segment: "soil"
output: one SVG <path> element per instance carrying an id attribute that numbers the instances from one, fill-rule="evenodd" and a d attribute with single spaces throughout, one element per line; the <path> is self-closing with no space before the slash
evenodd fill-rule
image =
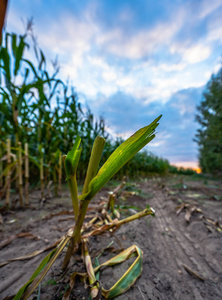
<path id="1" fill-rule="evenodd" d="M 184 176 L 171 176 L 169 177 L 153 177 L 141 180 L 133 184 L 126 184 L 125 189 L 119 196 L 116 204 L 123 218 L 143 209 L 149 204 L 156 212 L 156 217 L 148 216 L 124 225 L 112 234 L 106 234 L 90 238 L 90 253 L 93 260 L 100 254 L 100 263 L 117 254 L 104 251 L 106 247 L 112 243 L 110 248 L 115 251 L 135 245 L 139 246 L 143 252 L 143 270 L 141 275 L 130 289 L 125 293 L 115 298 L 119 300 L 175 299 L 218 300 L 222 298 L 222 181 L 208 178 Z M 48 198 L 41 204 L 39 200 L 41 191 L 33 191 L 30 196 L 30 206 L 20 210 L 16 201 L 14 209 L 7 212 L 1 212 L 0 219 L 0 264 L 5 261 L 37 251 L 51 245 L 65 234 L 74 225 L 74 220 L 71 210 L 71 202 L 68 189 L 64 185 L 61 197 Z M 0 299 L 10 299 L 29 278 L 50 249 L 28 260 L 13 261 L 0 268 Z M 62 275 L 61 270 L 64 253 L 62 253 L 36 291 L 29 299 L 61 299 L 69 284 L 69 274 L 77 270 L 85 270 L 81 261 L 71 263 L 67 273 Z M 105 269 L 101 275 L 102 285 L 106 288 L 111 287 L 129 266 L 125 263 L 114 267 Z M 70 299 L 89 299 L 89 291 L 81 282 L 77 281 L 72 292 Z M 108 192 L 115 187 L 110 185 L 101 191 L 91 204 L 92 210 L 100 202 L 108 198 Z M 16 239 L 9 239 L 19 234 Z"/>

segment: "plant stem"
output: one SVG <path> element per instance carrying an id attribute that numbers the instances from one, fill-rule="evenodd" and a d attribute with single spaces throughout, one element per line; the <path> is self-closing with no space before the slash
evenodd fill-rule
<path id="1" fill-rule="evenodd" d="M 28 149 L 28 143 L 26 143 L 25 146 L 25 201 L 27 206 L 29 203 L 28 195 L 29 193 L 29 164 Z"/>
<path id="2" fill-rule="evenodd" d="M 76 176 L 76 174 L 75 173 L 72 177 L 71 175 L 69 181 L 68 179 L 69 190 L 70 188 L 72 202 L 74 214 L 75 221 L 77 222 L 77 220 L 79 212 L 79 207 L 78 190 Z"/>
<path id="3" fill-rule="evenodd" d="M 86 176 L 83 188 L 82 193 L 83 194 L 87 193 L 90 181 L 94 178 L 98 170 L 99 165 L 101 158 L 101 157 L 105 142 L 105 139 L 99 136 L 97 136 L 94 142 L 90 158 Z"/>
<path id="4" fill-rule="evenodd" d="M 66 269 L 70 261 L 73 252 L 78 246 L 81 240 L 81 230 L 85 217 L 89 203 L 91 199 L 87 200 L 82 200 L 80 204 L 79 212 L 78 216 L 69 245 L 64 260 L 62 268 L 64 270 Z M 96 174 L 97 173 L 101 157 L 105 142 L 104 138 L 98 136 L 95 140 L 93 146 L 90 158 L 84 185 L 83 190 L 83 194 L 87 192 L 88 190 L 89 184 Z"/>
<path id="5" fill-rule="evenodd" d="M 13 117 L 15 136 L 15 146 L 17 149 L 19 141 L 19 137 L 18 128 L 19 130 L 18 120 L 19 114 L 17 106 L 17 102 L 18 100 L 14 91 L 13 90 L 12 99 L 12 105 Z M 16 190 L 19 189 L 19 149 L 16 154 L 17 159 L 16 170 L 16 181 L 15 179 Z"/>
<path id="6" fill-rule="evenodd" d="M 3 154 L 2 149 L 2 140 L 0 143 L 0 175 L 2 174 L 3 168 L 3 163 L 2 158 Z M 4 177 L 0 176 L 0 188 L 3 186 L 3 178 Z M 0 198 L 1 200 L 1 195 Z"/>
<path id="7" fill-rule="evenodd" d="M 58 188 L 57 177 L 57 173 L 56 169 L 54 169 L 53 174 L 54 188 L 55 195 L 57 198 L 58 194 Z"/>
<path id="8" fill-rule="evenodd" d="M 22 157 L 21 146 L 21 142 L 18 142 L 18 168 L 19 184 L 19 192 L 20 206 L 23 207 L 23 191 L 22 184 L 23 186 L 22 170 Z"/>
<path id="9" fill-rule="evenodd" d="M 8 170 L 6 176 L 7 187 L 6 196 L 6 205 L 9 206 L 10 206 L 10 196 L 11 180 L 11 172 L 10 168 L 11 160 L 11 143 L 10 139 L 7 139 L 7 164 Z"/>
<path id="10" fill-rule="evenodd" d="M 59 194 L 61 197 L 62 178 L 62 154 L 60 150 L 59 157 L 59 168 L 58 179 L 59 183 L 58 181 L 58 188 Z"/>
<path id="11" fill-rule="evenodd" d="M 43 200 L 44 198 L 44 177 L 43 162 L 43 157 L 41 157 L 40 164 L 40 174 L 41 188 L 41 196 Z"/>

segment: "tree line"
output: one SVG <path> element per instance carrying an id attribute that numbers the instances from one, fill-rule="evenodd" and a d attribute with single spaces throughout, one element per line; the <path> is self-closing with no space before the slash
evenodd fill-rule
<path id="1" fill-rule="evenodd" d="M 196 121 L 199 123 L 200 127 L 197 131 L 195 138 L 196 143 L 197 142 L 199 150 L 199 161 L 200 167 L 203 173 L 207 173 L 215 175 L 220 176 L 222 175 L 222 69 L 221 67 L 217 74 L 213 74 L 210 79 L 206 86 L 206 89 L 203 95 L 203 100 L 197 108 L 198 112 L 196 116 Z"/>

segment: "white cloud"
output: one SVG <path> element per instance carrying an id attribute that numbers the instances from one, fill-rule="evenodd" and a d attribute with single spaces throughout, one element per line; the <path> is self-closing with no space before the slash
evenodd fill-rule
<path id="1" fill-rule="evenodd" d="M 126 88 L 132 85 L 133 85 L 134 80 L 133 79 L 131 76 L 125 75 L 120 76 L 122 77 L 118 77 L 118 79 L 116 83 L 117 83 L 118 87 L 122 88 Z"/>
<path id="2" fill-rule="evenodd" d="M 93 65 L 97 67 L 102 68 L 104 70 L 105 70 L 109 69 L 109 67 L 105 61 L 100 57 L 88 55 L 87 58 L 88 62 Z"/>
<path id="3" fill-rule="evenodd" d="M 105 81 L 110 82 L 111 82 L 117 79 L 117 74 L 113 71 L 106 71 L 102 73 L 102 76 Z"/>
<path id="4" fill-rule="evenodd" d="M 203 43 L 201 44 L 200 42 L 191 46 L 188 46 L 176 43 L 170 47 L 170 52 L 173 54 L 177 54 L 178 52 L 181 56 L 182 61 L 189 64 L 193 64 L 204 61 L 205 60 L 209 57 L 211 53 L 211 49 L 210 46 L 206 45 Z"/>
<path id="5" fill-rule="evenodd" d="M 211 52 L 211 51 L 210 47 L 199 44 L 191 47 L 185 50 L 184 54 L 183 55 L 183 59 L 189 63 L 192 64 L 200 62 L 205 60 L 210 56 Z"/>
<path id="6" fill-rule="evenodd" d="M 41 34 L 39 37 L 39 43 L 43 49 L 45 48 L 50 49 L 51 53 L 59 56 L 59 60 L 62 67 L 61 69 L 62 75 L 69 78 L 76 79 L 79 73 L 79 71 L 85 63 L 85 59 L 86 55 L 90 52 L 93 46 L 92 40 L 97 33 L 98 29 L 97 25 L 93 20 L 88 17 L 88 11 L 85 12 L 86 17 L 80 20 L 71 15 L 65 15 L 61 14 L 56 22 L 52 23 L 47 30 L 41 30 Z"/>

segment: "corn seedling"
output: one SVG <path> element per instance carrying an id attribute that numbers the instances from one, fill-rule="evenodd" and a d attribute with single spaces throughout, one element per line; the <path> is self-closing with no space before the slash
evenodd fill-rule
<path id="1" fill-rule="evenodd" d="M 66 179 L 69 185 L 72 201 L 75 219 L 75 225 L 73 229 L 70 229 L 67 235 L 63 237 L 60 243 L 42 262 L 29 280 L 19 291 L 14 299 L 27 299 L 37 287 L 67 244 L 68 246 L 63 263 L 62 268 L 64 271 L 68 267 L 71 257 L 79 248 L 82 243 L 87 272 L 86 276 L 89 280 L 91 291 L 91 295 L 93 299 L 97 297 L 100 290 L 105 298 L 112 298 L 126 291 L 135 281 L 142 271 L 142 251 L 136 246 L 131 247 L 97 268 L 93 269 L 87 245 L 87 241 L 91 236 L 100 234 L 106 231 L 115 230 L 124 224 L 148 215 L 154 215 L 154 210 L 148 207 L 143 211 L 122 220 L 112 219 L 106 211 L 104 214 L 104 222 L 100 222 L 100 227 L 88 233 L 84 232 L 86 228 L 89 229 L 96 219 L 95 217 L 87 224 L 83 227 L 83 223 L 86 216 L 88 206 L 91 200 L 112 177 L 140 150 L 155 137 L 154 133 L 161 115 L 149 125 L 139 130 L 124 142 L 114 151 L 103 165 L 98 172 L 100 161 L 105 141 L 104 139 L 98 136 L 95 140 L 93 147 L 81 196 L 78 197 L 76 177 L 77 167 L 80 159 L 81 151 L 80 145 L 81 141 L 80 137 L 77 137 L 72 149 L 65 158 Z M 95 275 L 98 270 L 103 266 L 118 264 L 133 256 L 138 256 L 128 270 L 110 290 L 104 290 L 97 281 Z M 74 279 L 77 274 L 75 272 Z"/>

